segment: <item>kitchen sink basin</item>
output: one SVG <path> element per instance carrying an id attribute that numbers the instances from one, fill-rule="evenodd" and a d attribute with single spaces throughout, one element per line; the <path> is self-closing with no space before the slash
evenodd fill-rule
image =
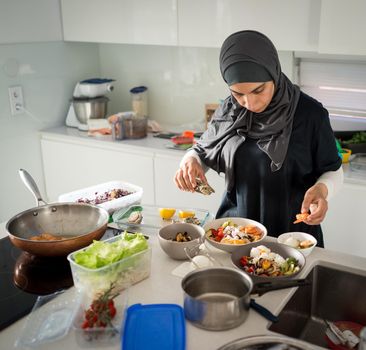
<path id="1" fill-rule="evenodd" d="M 342 266 L 325 263 L 317 264 L 310 272 L 307 277 L 312 283 L 311 285 L 299 288 L 290 298 L 280 313 L 278 323 L 274 323 L 269 326 L 269 330 L 278 333 L 294 338 L 296 338 L 321 347 L 328 347 L 325 338 L 326 325 L 324 320 L 335 321 L 351 321 L 366 326 L 366 272 L 364 271 L 350 269 Z"/>

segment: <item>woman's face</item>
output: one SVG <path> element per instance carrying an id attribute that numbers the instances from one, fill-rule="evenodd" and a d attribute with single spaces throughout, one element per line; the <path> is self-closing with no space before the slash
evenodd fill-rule
<path id="1" fill-rule="evenodd" d="M 261 113 L 267 108 L 271 101 L 274 94 L 275 87 L 273 81 L 267 81 L 269 82 L 242 83 L 238 83 L 234 84 L 229 87 L 231 92 L 233 96 L 240 105 L 251 111 L 255 113 Z"/>

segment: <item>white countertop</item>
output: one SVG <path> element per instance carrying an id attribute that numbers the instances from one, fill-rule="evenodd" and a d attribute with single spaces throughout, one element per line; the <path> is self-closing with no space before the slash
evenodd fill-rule
<path id="1" fill-rule="evenodd" d="M 152 259 L 151 274 L 149 278 L 131 287 L 129 293 L 129 305 L 136 303 L 148 304 L 153 303 L 170 303 L 183 304 L 183 293 L 181 287 L 181 278 L 174 276 L 171 272 L 183 262 L 172 260 L 160 249 L 156 235 L 152 233 L 149 240 L 152 250 Z M 250 335 L 259 335 L 272 333 L 266 328 L 270 323 L 254 311 L 250 309 L 248 319 L 240 326 L 232 330 L 217 332 L 206 331 L 195 327 L 186 321 L 187 341 L 187 350 L 209 350 L 214 349 L 233 340 Z M 299 277 L 305 277 L 314 266 L 320 262 L 329 265 L 342 263 L 341 269 L 353 268 L 360 270 L 360 273 L 366 277 L 366 259 L 350 255 L 338 253 L 316 247 L 308 258 L 304 269 Z M 270 292 L 255 300 L 277 315 L 296 289 L 292 289 Z M 2 349 L 14 349 L 14 343 L 24 323 L 24 318 L 0 332 L 0 343 Z M 68 349 L 80 349 L 75 340 L 75 335 L 72 329 L 66 337 L 58 341 L 45 345 L 41 349 L 63 350 Z M 212 248 L 214 257 L 220 260 L 224 265 L 231 266 L 229 254 Z M 0 227 L 0 239 L 6 235 L 4 222 Z M 111 347 L 101 347 L 105 349 L 120 349 L 119 345 Z M 73 293 L 74 288 L 70 288 L 66 293 Z M 319 349 L 315 345 L 313 349 Z"/>
<path id="2" fill-rule="evenodd" d="M 41 131 L 42 139 L 49 140 L 54 140 L 65 141 L 75 143 L 86 143 L 95 147 L 114 149 L 127 149 L 131 151 L 156 154 L 163 154 L 173 156 L 179 158 L 184 155 L 184 151 L 167 148 L 167 145 L 173 145 L 169 140 L 154 137 L 150 133 L 146 138 L 131 140 L 114 141 L 110 135 L 99 136 L 95 137 L 88 136 L 87 132 L 77 130 L 79 129 L 62 126 Z M 366 185 L 366 174 L 357 172 L 351 170 L 348 164 L 343 164 L 345 182 L 358 185 Z"/>

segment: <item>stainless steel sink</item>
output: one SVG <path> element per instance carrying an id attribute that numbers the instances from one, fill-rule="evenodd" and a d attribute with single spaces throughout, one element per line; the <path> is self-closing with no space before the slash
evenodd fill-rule
<path id="1" fill-rule="evenodd" d="M 325 336 L 326 325 L 324 320 L 337 321 L 350 321 L 358 323 L 362 325 L 366 325 L 366 272 L 364 271 L 350 269 L 342 266 L 324 263 L 316 266 L 311 270 L 307 277 L 313 283 L 309 286 L 301 287 L 293 294 L 280 313 L 278 323 L 270 324 L 269 329 L 271 331 L 302 340 L 321 347 L 327 347 Z"/>

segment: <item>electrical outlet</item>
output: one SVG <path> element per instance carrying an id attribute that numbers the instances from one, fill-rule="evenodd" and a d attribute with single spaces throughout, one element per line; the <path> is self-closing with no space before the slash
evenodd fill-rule
<path id="1" fill-rule="evenodd" d="M 9 99 L 11 111 L 11 114 L 14 115 L 20 114 L 24 112 L 24 102 L 23 98 L 22 87 L 20 86 L 14 86 L 8 88 L 9 95 Z"/>

